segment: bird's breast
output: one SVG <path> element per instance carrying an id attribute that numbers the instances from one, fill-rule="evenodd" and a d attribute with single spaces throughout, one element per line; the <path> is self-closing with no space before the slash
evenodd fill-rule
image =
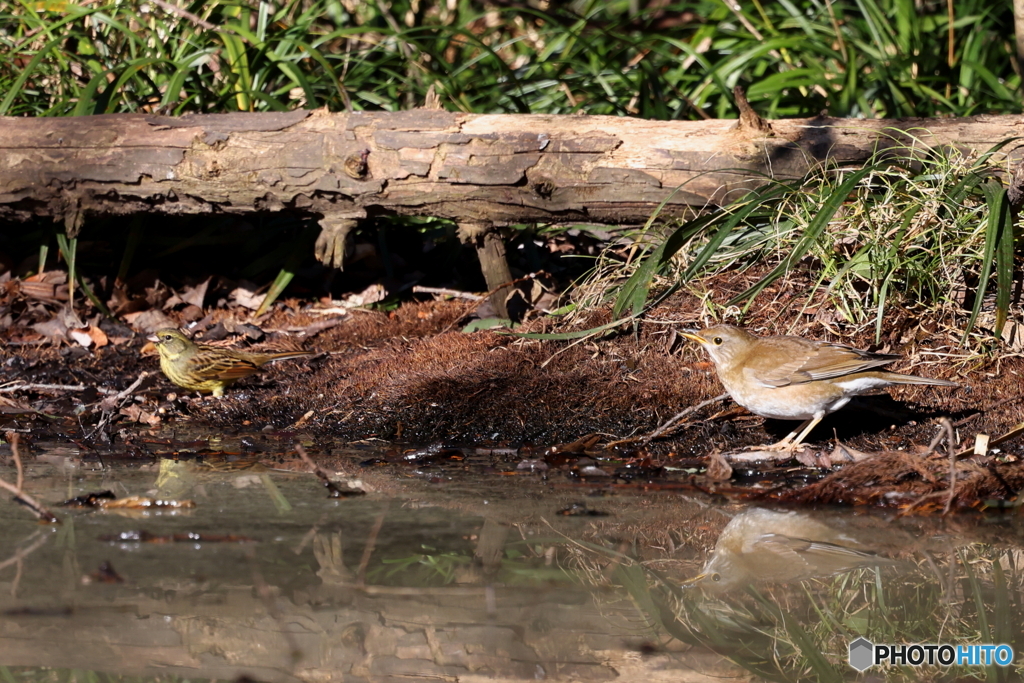
<path id="1" fill-rule="evenodd" d="M 840 384 L 828 381 L 817 381 L 778 387 L 767 386 L 749 379 L 727 382 L 723 377 L 723 384 L 732 398 L 739 404 L 756 414 L 767 418 L 785 420 L 806 420 L 838 410 L 849 401 L 849 397 L 859 392 L 848 392 Z"/>

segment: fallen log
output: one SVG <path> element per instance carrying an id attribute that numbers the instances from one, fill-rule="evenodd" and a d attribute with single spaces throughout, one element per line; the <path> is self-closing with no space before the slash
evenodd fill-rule
<path id="1" fill-rule="evenodd" d="M 343 265 L 345 237 L 363 218 L 392 215 L 434 216 L 456 221 L 465 240 L 475 243 L 491 288 L 508 281 L 503 248 L 490 228 L 524 222 L 636 225 L 645 222 L 663 204 L 661 216 L 683 216 L 710 205 L 722 205 L 771 179 L 798 179 L 817 167 L 861 164 L 881 149 L 903 157 L 949 146 L 971 156 L 1024 132 L 1024 116 L 980 116 L 964 119 L 857 120 L 820 118 L 763 121 L 740 99 L 742 119 L 672 122 L 601 116 L 479 115 L 424 109 L 396 112 L 335 113 L 301 110 L 283 113 L 233 113 L 175 117 L 124 114 L 66 118 L 0 118 L 0 221 L 21 221 L 48 215 L 75 236 L 89 215 L 153 213 L 202 214 L 286 211 L 318 218 L 322 228 L 316 255 L 328 265 Z"/>

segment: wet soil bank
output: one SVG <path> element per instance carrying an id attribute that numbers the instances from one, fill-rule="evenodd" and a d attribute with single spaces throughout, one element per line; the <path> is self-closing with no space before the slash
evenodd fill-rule
<path id="1" fill-rule="evenodd" d="M 795 425 L 750 415 L 727 399 L 695 412 L 667 435 L 651 442 L 627 441 L 609 452 L 604 445 L 649 433 L 679 411 L 722 393 L 713 368 L 701 352 L 676 334 L 678 328 L 705 325 L 697 297 L 680 294 L 668 299 L 634 327 L 582 342 L 537 340 L 491 331 L 461 332 L 470 307 L 459 301 L 410 302 L 389 313 L 360 310 L 325 312 L 322 306 L 283 305 L 256 326 L 244 327 L 238 313 L 210 314 L 194 332 L 198 335 L 235 330 L 239 346 L 255 336 L 257 349 L 298 342 L 323 354 L 310 360 L 281 362 L 231 388 L 222 400 L 189 396 L 159 374 L 157 356 L 144 347 L 144 333 L 124 327 L 108 334 L 119 341 L 96 349 L 41 343 L 9 329 L 2 364 L 3 381 L 81 387 L 75 391 L 41 387 L 5 393 L 0 428 L 22 432 L 27 440 L 58 437 L 108 448 L 131 440 L 140 428 L 199 423 L 216 432 L 267 431 L 301 433 L 311 445 L 377 439 L 417 448 L 470 447 L 497 449 L 510 464 L 545 459 L 545 466 L 564 466 L 571 456 L 643 465 L 645 476 L 672 465 L 704 478 L 698 484 L 722 490 L 745 471 L 706 474 L 702 467 L 712 451 L 736 451 L 777 440 Z M 915 499 L 949 489 L 948 463 L 926 449 L 937 432 L 936 418 L 949 418 L 960 448 L 971 448 L 977 433 L 998 437 L 1023 420 L 1020 356 L 971 356 L 958 348 L 951 332 L 937 331 L 905 312 L 893 317 L 879 346 L 866 333 L 837 336 L 842 327 L 785 315 L 786 297 L 776 291 L 773 305 L 748 317 L 747 325 L 759 333 L 795 333 L 908 356 L 891 369 L 959 381 L 959 388 L 901 387 L 888 396 L 868 397 L 828 417 L 808 439 L 814 449 L 794 464 L 791 484 L 820 479 L 836 462 L 853 462 L 866 454 L 895 453 L 844 482 L 825 482 L 822 497 L 803 502 L 882 502 L 888 485 L 928 484 L 903 493 Z M 1020 440 L 1008 439 L 979 461 L 964 465 L 987 483 L 959 481 L 966 494 L 958 503 L 975 506 L 987 496 L 1011 502 L 1024 483 L 1016 463 L 1024 453 Z M 144 370 L 152 373 L 128 396 L 102 403 L 113 392 L 125 390 Z M 609 311 L 598 311 L 576 325 L 580 330 L 610 321 Z M 525 332 L 554 331 L 555 320 L 539 318 L 521 328 Z M 908 464 L 903 453 L 925 458 L 930 465 Z M 724 291 L 744 285 L 738 281 L 719 283 Z M 776 465 L 756 468 L 755 479 Z M 836 438 L 847 450 L 836 452 Z"/>

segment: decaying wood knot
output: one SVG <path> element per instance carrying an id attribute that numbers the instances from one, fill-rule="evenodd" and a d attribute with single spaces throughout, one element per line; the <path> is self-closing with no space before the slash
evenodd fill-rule
<path id="1" fill-rule="evenodd" d="M 223 151 L 227 146 L 229 138 L 227 134 L 217 131 L 204 131 L 202 136 L 197 136 L 196 140 L 200 143 L 208 147 L 214 151 Z"/>
<path id="2" fill-rule="evenodd" d="M 222 174 L 223 170 L 220 164 L 216 159 L 212 159 L 206 166 L 203 174 L 206 179 L 218 178 Z"/>
<path id="3" fill-rule="evenodd" d="M 755 134 L 755 133 L 770 136 L 774 136 L 774 132 L 770 124 L 756 113 L 750 105 L 741 86 L 736 86 L 733 91 L 736 104 L 740 114 L 735 129 L 742 133 Z"/>
<path id="4" fill-rule="evenodd" d="M 549 199 L 553 194 L 556 188 L 555 182 L 547 178 L 539 178 L 533 185 L 533 189 L 537 195 L 545 199 Z"/>
<path id="5" fill-rule="evenodd" d="M 346 175 L 357 180 L 365 180 L 368 176 L 368 165 L 367 160 L 370 153 L 370 149 L 365 149 L 360 152 L 348 155 L 344 160 L 343 169 Z"/>

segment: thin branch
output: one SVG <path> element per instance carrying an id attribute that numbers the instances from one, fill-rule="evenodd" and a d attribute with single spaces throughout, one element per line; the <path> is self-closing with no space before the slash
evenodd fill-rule
<path id="1" fill-rule="evenodd" d="M 674 416 L 660 426 L 649 434 L 636 437 L 632 437 L 612 442 L 606 445 L 606 449 L 629 443 L 640 442 L 647 443 L 665 434 L 668 430 L 685 417 L 712 404 L 725 399 L 729 396 L 726 392 L 720 395 L 689 407 Z"/>
<path id="2" fill-rule="evenodd" d="M 949 493 L 943 511 L 944 515 L 948 513 L 954 499 L 957 474 L 957 457 L 954 440 L 954 436 L 952 424 L 948 418 L 942 417 L 940 420 L 940 424 L 945 432 L 947 443 L 947 451 L 949 459 L 950 473 Z"/>
<path id="3" fill-rule="evenodd" d="M 6 437 L 11 445 L 13 456 L 18 473 L 17 486 L 11 484 L 0 477 L 0 487 L 9 491 L 14 495 L 14 501 L 27 507 L 42 521 L 49 523 L 60 523 L 59 519 L 44 506 L 22 490 L 23 478 L 23 473 L 19 450 L 19 434 L 7 431 Z"/>
<path id="4" fill-rule="evenodd" d="M 447 296 L 475 301 L 480 301 L 484 299 L 482 296 L 468 292 L 453 289 L 445 288 L 422 286 L 417 285 L 412 288 L 412 293 L 426 293 Z"/>
<path id="5" fill-rule="evenodd" d="M 11 384 L 6 386 L 0 387 L 0 393 L 10 393 L 25 390 L 43 390 L 66 391 L 85 391 L 94 387 L 99 393 L 106 394 L 114 393 L 115 390 L 85 385 L 69 385 L 55 384 L 33 383 L 21 383 L 19 384 Z"/>
<path id="6" fill-rule="evenodd" d="M 340 498 L 366 494 L 365 491 L 352 488 L 345 490 L 340 489 L 335 483 L 331 481 L 326 472 L 313 461 L 300 443 L 296 443 L 295 448 L 298 454 L 320 480 L 329 493 L 329 497 L 334 498 Z"/>
<path id="7" fill-rule="evenodd" d="M 151 373 L 147 371 L 142 371 L 136 380 L 127 388 L 111 396 L 104 398 L 100 403 L 100 407 L 102 415 L 96 426 L 85 437 L 87 440 L 97 433 L 102 431 L 109 423 L 113 415 L 144 381 Z M 105 431 L 101 433 L 106 441 L 110 441 Z"/>

